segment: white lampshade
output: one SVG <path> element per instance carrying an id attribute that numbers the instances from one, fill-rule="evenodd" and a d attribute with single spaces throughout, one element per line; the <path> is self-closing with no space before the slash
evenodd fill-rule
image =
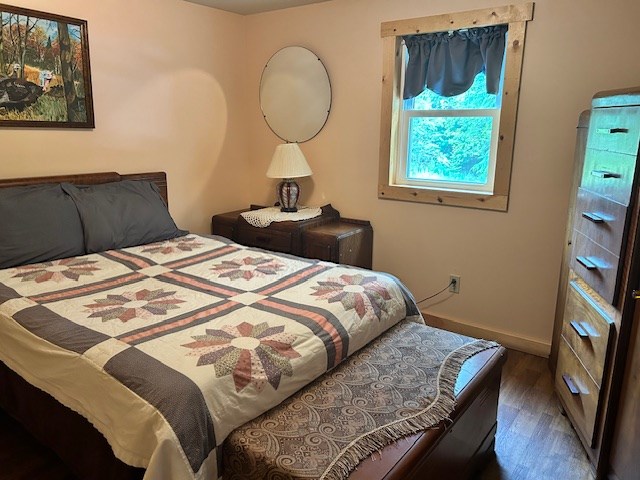
<path id="1" fill-rule="evenodd" d="M 282 144 L 277 146 L 266 175 L 270 178 L 282 178 L 282 179 L 303 177 L 312 175 L 312 172 L 298 144 L 295 143 Z"/>

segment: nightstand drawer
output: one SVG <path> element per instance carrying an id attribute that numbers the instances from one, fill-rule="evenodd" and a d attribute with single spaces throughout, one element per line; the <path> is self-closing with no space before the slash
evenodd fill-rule
<path id="1" fill-rule="evenodd" d="M 287 253 L 292 251 L 292 237 L 290 232 L 286 231 L 270 230 L 249 226 L 239 226 L 237 232 L 237 242 L 244 245 L 262 248 L 269 250 Z"/>
<path id="2" fill-rule="evenodd" d="M 570 282 L 569 287 L 562 331 L 562 335 L 578 357 L 585 368 L 598 386 L 601 387 L 603 375 L 613 323 L 591 298 L 588 294 L 581 289 L 575 282 Z"/>
<path id="3" fill-rule="evenodd" d="M 640 107 L 624 107 L 618 108 L 595 109 L 592 114 L 588 140 L 588 147 L 600 150 L 636 155 L 640 138 Z"/>
<path id="4" fill-rule="evenodd" d="M 329 223 L 308 229 L 303 234 L 303 256 L 343 264 L 351 265 L 369 269 L 372 267 L 372 253 L 373 231 L 369 221 L 349 219 L 343 219 L 336 222 Z"/>
<path id="5" fill-rule="evenodd" d="M 633 181 L 635 172 L 636 156 L 632 155 L 604 151 L 587 148 L 584 167 L 582 177 L 581 187 L 609 199 L 624 205 L 629 204 Z"/>
<path id="6" fill-rule="evenodd" d="M 219 214 L 212 216 L 211 227 L 211 233 L 214 235 L 219 235 L 235 241 L 236 239 L 236 226 L 239 215 L 247 209 L 239 210 Z"/>
<path id="7" fill-rule="evenodd" d="M 619 258 L 607 250 L 597 244 L 579 232 L 574 231 L 573 242 L 573 248 L 571 260 L 571 268 L 579 275 L 597 292 L 608 302 L 613 304 L 616 292 Z"/>
<path id="8" fill-rule="evenodd" d="M 619 257 L 624 236 L 625 226 L 628 208 L 622 205 L 590 192 L 579 187 L 576 204 L 575 228 L 580 232 Z"/>
<path id="9" fill-rule="evenodd" d="M 577 430 L 582 434 L 589 445 L 593 448 L 594 436 L 600 391 L 565 340 L 561 339 L 559 347 L 555 381 L 556 389 Z"/>
<path id="10" fill-rule="evenodd" d="M 235 232 L 235 226 L 233 225 L 218 223 L 213 223 L 211 231 L 213 235 L 217 235 L 225 237 L 233 241 Z"/>

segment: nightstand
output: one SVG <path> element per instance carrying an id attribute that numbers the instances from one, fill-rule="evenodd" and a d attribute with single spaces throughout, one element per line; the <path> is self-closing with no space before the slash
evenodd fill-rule
<path id="1" fill-rule="evenodd" d="M 223 236 L 241 244 L 289 254 L 367 268 L 372 268 L 372 253 L 373 231 L 369 221 L 349 219 L 341 219 L 339 212 L 329 205 L 322 207 L 322 215 L 308 220 L 285 222 L 274 222 L 266 228 L 253 227 L 239 214 L 250 209 L 246 209 L 214 215 L 212 219 L 212 234 Z M 262 208 L 252 205 L 251 209 Z"/>

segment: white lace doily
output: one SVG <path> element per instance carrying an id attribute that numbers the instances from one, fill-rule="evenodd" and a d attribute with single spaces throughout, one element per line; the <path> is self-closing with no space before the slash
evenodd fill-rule
<path id="1" fill-rule="evenodd" d="M 249 211 L 241 213 L 241 216 L 250 224 L 255 227 L 264 228 L 268 226 L 273 222 L 292 221 L 299 221 L 314 218 L 321 215 L 322 211 L 320 207 L 298 207 L 298 212 L 281 212 L 280 207 L 269 207 L 262 209 Z"/>

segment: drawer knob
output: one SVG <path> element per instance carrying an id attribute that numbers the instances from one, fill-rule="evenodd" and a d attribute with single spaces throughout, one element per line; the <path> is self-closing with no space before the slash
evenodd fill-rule
<path id="1" fill-rule="evenodd" d="M 622 176 L 618 173 L 602 170 L 592 170 L 590 175 L 605 179 L 618 178 Z"/>
<path id="2" fill-rule="evenodd" d="M 582 256 L 576 256 L 576 261 L 589 271 L 593 270 L 597 270 L 597 265 L 595 264 L 590 260 L 586 257 Z"/>
<path id="3" fill-rule="evenodd" d="M 570 321 L 570 325 L 581 338 L 587 338 L 589 337 L 589 333 L 587 331 L 579 322 L 575 321 Z"/>
<path id="4" fill-rule="evenodd" d="M 592 222 L 598 224 L 605 223 L 605 222 L 604 218 L 593 212 L 582 212 L 582 217 L 583 217 Z"/>
<path id="5" fill-rule="evenodd" d="M 596 130 L 598 134 L 611 134 L 624 133 L 628 133 L 630 129 L 626 128 L 598 128 Z"/>
<path id="6" fill-rule="evenodd" d="M 563 374 L 562 377 L 563 380 L 570 393 L 573 395 L 579 395 L 580 391 L 575 384 L 572 378 L 567 374 Z"/>

